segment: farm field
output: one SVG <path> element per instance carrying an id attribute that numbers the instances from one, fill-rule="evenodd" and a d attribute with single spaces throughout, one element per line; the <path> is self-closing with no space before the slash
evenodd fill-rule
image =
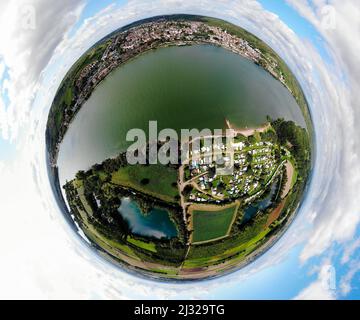
<path id="1" fill-rule="evenodd" d="M 193 227 L 194 231 L 192 241 L 193 239 L 193 243 L 197 243 L 209 241 L 227 236 L 234 218 L 238 205 L 236 204 L 229 207 L 221 209 L 219 206 L 219 210 L 214 210 L 214 206 L 210 207 L 210 205 L 208 210 L 193 210 L 192 214 L 193 216 Z"/>
<path id="2" fill-rule="evenodd" d="M 165 201 L 174 202 L 178 202 L 177 198 L 178 192 L 177 183 L 178 173 L 176 169 L 161 165 L 152 165 L 148 166 L 142 165 L 130 166 L 122 167 L 112 174 L 112 183 L 119 185 L 128 187 Z"/>
<path id="3" fill-rule="evenodd" d="M 232 256 L 238 255 L 242 257 L 256 247 L 256 243 L 263 239 L 269 231 L 269 229 L 264 229 L 267 218 L 267 215 L 257 217 L 259 218 L 254 221 L 252 228 L 246 228 L 241 234 L 210 243 L 205 246 L 203 245 L 198 245 L 192 246 L 184 264 L 185 268 L 205 267 L 209 265 L 218 263 L 222 260 L 227 259 Z"/>
<path id="4" fill-rule="evenodd" d="M 133 237 L 128 236 L 127 238 L 127 242 L 132 244 L 136 246 L 137 247 L 141 248 L 148 251 L 155 252 L 156 252 L 156 248 L 155 244 L 150 242 L 146 242 L 132 238 Z"/>

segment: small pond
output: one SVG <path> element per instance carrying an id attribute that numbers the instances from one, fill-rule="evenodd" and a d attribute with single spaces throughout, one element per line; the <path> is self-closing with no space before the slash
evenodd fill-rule
<path id="1" fill-rule="evenodd" d="M 137 203 L 133 200 L 129 198 L 122 198 L 121 205 L 118 210 L 124 219 L 128 222 L 131 231 L 135 234 L 142 236 L 149 237 L 153 237 L 158 239 L 165 238 L 169 239 L 177 236 L 178 232 L 176 227 L 171 219 L 170 219 L 168 211 L 158 208 L 153 209 L 148 213 L 144 215 Z"/>
<path id="2" fill-rule="evenodd" d="M 242 224 L 246 223 L 247 222 L 252 218 L 254 217 L 256 213 L 260 210 L 262 211 L 266 209 L 270 206 L 272 202 L 272 198 L 278 190 L 278 180 L 277 180 L 271 185 L 271 190 L 267 197 L 260 201 L 254 203 L 245 209 L 244 218 L 243 216 Z"/>

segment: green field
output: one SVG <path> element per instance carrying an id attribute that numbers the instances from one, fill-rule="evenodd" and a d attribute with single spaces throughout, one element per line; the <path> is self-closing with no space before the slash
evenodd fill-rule
<path id="1" fill-rule="evenodd" d="M 177 186 L 178 172 L 176 169 L 161 165 L 151 165 L 147 166 L 143 165 L 136 165 L 132 166 L 121 167 L 119 170 L 112 174 L 112 183 L 128 187 L 165 201 L 174 202 L 178 202 L 177 196 L 179 194 Z"/>
<path id="2" fill-rule="evenodd" d="M 267 215 L 262 215 L 253 221 L 252 225 L 245 228 L 240 234 L 225 238 L 219 241 L 218 241 L 204 245 L 200 245 L 192 246 L 188 255 L 187 259 L 184 264 L 184 268 L 192 268 L 205 267 L 209 265 L 215 264 L 222 260 L 225 260 L 231 257 L 236 258 L 243 258 L 248 254 L 255 250 L 259 243 L 267 234 L 270 230 L 269 229 L 263 230 L 267 220 Z"/>
<path id="3" fill-rule="evenodd" d="M 153 252 L 157 252 L 156 247 L 156 246 L 154 243 L 146 242 L 132 238 L 133 237 L 128 236 L 126 241 L 136 246 L 137 247 L 141 248 L 145 250 Z"/>
<path id="4" fill-rule="evenodd" d="M 216 211 L 207 211 L 193 210 L 193 227 L 194 231 L 193 236 L 193 243 L 208 241 L 226 236 L 227 235 L 234 217 L 236 211 L 237 205 Z"/>
<path id="5" fill-rule="evenodd" d="M 291 186 L 290 189 L 293 189 L 294 186 L 297 181 L 298 177 L 298 171 L 294 160 L 290 160 L 290 161 L 294 168 L 294 172 L 292 178 Z"/>

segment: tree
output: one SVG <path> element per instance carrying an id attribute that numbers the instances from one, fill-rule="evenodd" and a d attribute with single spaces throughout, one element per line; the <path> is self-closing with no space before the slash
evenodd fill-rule
<path id="1" fill-rule="evenodd" d="M 84 180 L 86 177 L 86 176 L 85 172 L 81 170 L 82 171 L 79 171 L 76 175 L 76 179 L 80 180 Z"/>
<path id="2" fill-rule="evenodd" d="M 185 197 L 189 196 L 193 190 L 193 187 L 190 185 L 186 185 L 182 192 Z"/>
<path id="3" fill-rule="evenodd" d="M 226 186 L 224 182 L 221 181 L 218 185 L 217 187 L 218 191 L 222 192 L 226 190 Z"/>
<path id="4" fill-rule="evenodd" d="M 144 184 L 144 186 L 149 184 L 150 183 L 150 179 L 146 178 L 143 178 L 140 182 L 143 186 Z"/>

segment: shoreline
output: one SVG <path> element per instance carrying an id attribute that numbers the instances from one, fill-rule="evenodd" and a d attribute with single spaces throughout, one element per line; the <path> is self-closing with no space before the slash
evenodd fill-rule
<path id="1" fill-rule="evenodd" d="M 233 130 L 236 134 L 240 134 L 246 137 L 248 137 L 253 135 L 256 133 L 262 133 L 266 131 L 271 128 L 271 124 L 268 122 L 258 127 L 253 127 L 247 128 L 249 127 L 241 128 L 234 127 L 228 119 L 225 119 L 227 129 Z"/>

